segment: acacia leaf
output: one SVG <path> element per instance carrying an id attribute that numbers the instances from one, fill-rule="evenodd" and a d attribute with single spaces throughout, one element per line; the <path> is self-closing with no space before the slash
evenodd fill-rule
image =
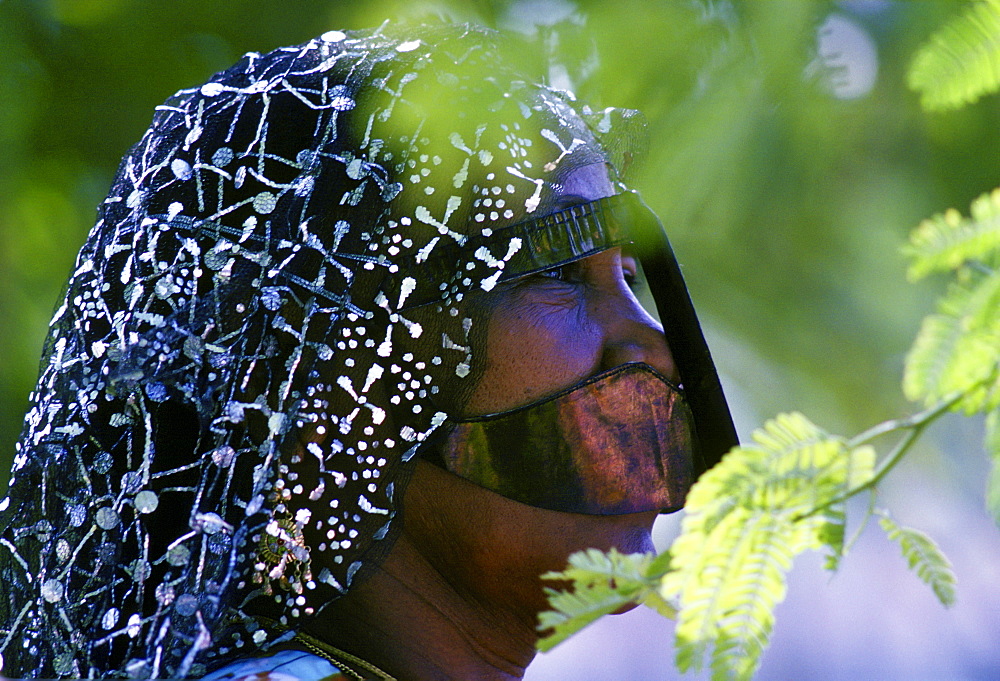
<path id="1" fill-rule="evenodd" d="M 994 410 L 987 415 L 986 422 L 986 429 L 985 444 L 991 463 L 987 482 L 986 499 L 986 505 L 996 524 L 1000 527 L 1000 411 Z"/>
<path id="2" fill-rule="evenodd" d="M 928 404 L 949 398 L 952 394 L 963 393 L 962 399 L 956 402 L 955 409 L 962 409 L 969 413 L 995 408 L 1000 398 L 997 382 L 997 371 L 1000 364 L 1000 274 L 967 272 L 962 281 L 955 281 L 938 304 L 939 312 L 926 317 L 906 359 L 903 383 L 904 394 L 911 400 L 921 400 Z"/>
<path id="3" fill-rule="evenodd" d="M 648 554 L 624 554 L 614 549 L 605 553 L 595 548 L 571 554 L 568 567 L 560 572 L 550 572 L 543 575 L 544 580 L 570 581 L 572 588 L 565 590 L 545 588 L 552 610 L 540 613 L 538 629 L 545 633 L 538 643 L 539 651 L 547 651 L 603 616 L 630 604 L 644 600 L 649 593 L 654 591 L 659 581 L 646 575 L 654 558 Z M 662 615 L 669 611 L 668 607 L 658 608 Z"/>
<path id="4" fill-rule="evenodd" d="M 773 610 L 786 593 L 785 577 L 796 555 L 808 549 L 828 548 L 835 563 L 843 549 L 844 512 L 842 494 L 872 478 L 875 452 L 868 446 L 852 448 L 841 438 L 827 434 L 799 413 L 779 415 L 753 434 L 752 442 L 731 451 L 713 468 L 702 476 L 689 493 L 682 531 L 671 547 L 671 571 L 663 576 L 660 594 L 669 601 L 676 599 L 680 606 L 675 634 L 676 664 L 681 671 L 702 669 L 707 659 L 714 679 L 750 679 L 768 642 L 774 625 Z"/>
<path id="5" fill-rule="evenodd" d="M 969 6 L 934 33 L 917 52 L 909 69 L 908 82 L 911 88 L 921 93 L 921 103 L 927 110 L 944 110 L 958 108 L 1000 88 L 1000 0 L 981 0 Z"/>
<path id="6" fill-rule="evenodd" d="M 915 281 L 935 272 L 944 272 L 956 270 L 969 262 L 991 262 L 1000 248 L 1000 187 L 975 199 L 971 205 L 970 217 L 964 217 L 954 208 L 925 220 L 911 232 L 909 241 L 902 251 L 911 259 L 908 275 L 910 279 Z"/>
<path id="7" fill-rule="evenodd" d="M 955 603 L 956 578 L 950 563 L 933 540 L 926 534 L 916 529 L 900 526 L 884 514 L 878 521 L 888 538 L 898 543 L 909 566 L 921 580 L 928 584 L 943 605 L 949 607 Z"/>

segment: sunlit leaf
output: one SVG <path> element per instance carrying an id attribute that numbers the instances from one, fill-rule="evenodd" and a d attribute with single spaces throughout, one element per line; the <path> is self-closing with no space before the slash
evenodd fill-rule
<path id="1" fill-rule="evenodd" d="M 788 515 L 740 509 L 717 526 L 710 543 L 702 546 L 702 573 L 699 578 L 690 579 L 681 593 L 681 604 L 676 631 L 676 661 L 680 670 L 699 669 L 705 656 L 709 656 L 714 678 L 750 679 L 773 630 L 775 606 L 784 599 L 786 591 L 785 576 L 790 569 L 795 555 L 809 548 L 818 548 L 811 521 L 802 522 L 798 528 Z"/>
<path id="2" fill-rule="evenodd" d="M 954 283 L 939 303 L 939 313 L 927 316 L 907 357 L 903 383 L 904 394 L 911 400 L 922 400 L 929 404 L 946 398 L 955 393 L 966 393 L 955 406 L 970 413 L 995 407 L 999 398 L 996 377 L 1000 353 L 1000 273 L 978 274 L 968 272 L 967 281 Z"/>
<path id="3" fill-rule="evenodd" d="M 601 617 L 615 611 L 631 602 L 631 598 L 626 597 L 620 592 L 606 584 L 587 587 L 579 587 L 573 592 L 546 589 L 550 605 L 554 610 L 539 613 L 539 631 L 552 630 L 538 640 L 538 649 L 543 652 L 547 652 Z"/>
<path id="4" fill-rule="evenodd" d="M 841 505 L 828 511 L 827 516 L 828 521 L 819 530 L 818 537 L 822 545 L 828 549 L 824 559 L 824 567 L 829 571 L 834 572 L 838 569 L 844 554 L 844 546 L 846 522 L 846 513 Z"/>
<path id="5" fill-rule="evenodd" d="M 572 554 L 569 559 L 569 566 L 563 572 L 550 572 L 543 575 L 543 579 L 571 582 L 572 588 L 567 590 L 545 589 L 553 610 L 539 614 L 538 630 L 543 631 L 550 630 L 538 643 L 539 650 L 547 651 L 601 617 L 632 603 L 643 601 L 649 593 L 655 591 L 657 579 L 647 575 L 654 558 L 647 554 L 623 554 L 613 549 L 607 553 L 594 549 Z M 658 596 L 651 604 L 662 614 L 670 613 L 673 609 Z"/>
<path id="6" fill-rule="evenodd" d="M 986 418 L 986 435 L 984 443 L 991 460 L 990 471 L 988 476 L 986 494 L 986 505 L 996 524 L 1000 527 L 1000 411 L 993 410 Z"/>
<path id="7" fill-rule="evenodd" d="M 1000 247 L 1000 188 L 991 193 L 981 195 L 971 204 L 971 216 L 966 218 L 953 208 L 924 221 L 911 233 L 909 243 L 904 251 L 912 260 L 907 274 L 914 281 L 934 272 L 955 270 L 967 262 L 992 260 Z"/>
<path id="8" fill-rule="evenodd" d="M 773 632 L 773 610 L 786 594 L 785 577 L 796 555 L 808 549 L 828 548 L 834 565 L 842 550 L 844 514 L 842 496 L 848 490 L 871 479 L 875 453 L 868 447 L 850 448 L 843 439 L 825 433 L 800 414 L 784 414 L 771 421 L 753 435 L 753 443 L 733 450 L 715 467 L 702 476 L 689 494 L 682 532 L 671 547 L 672 571 L 663 576 L 661 592 L 667 599 L 677 598 L 680 604 L 676 634 L 676 662 L 679 670 L 701 669 L 708 657 L 713 679 L 750 679 Z"/>
<path id="9" fill-rule="evenodd" d="M 923 582 L 929 585 L 943 605 L 950 606 L 955 603 L 955 593 L 956 579 L 950 563 L 933 540 L 927 535 L 919 530 L 903 527 L 897 524 L 886 515 L 878 521 L 890 540 L 898 542 L 909 566 Z"/>
<path id="10" fill-rule="evenodd" d="M 921 102 L 927 110 L 943 110 L 956 108 L 974 101 L 985 94 L 995 92 L 1000 86 L 1000 0 L 981 0 L 969 6 L 935 33 L 917 53 L 910 68 L 908 81 L 911 88 L 921 93 Z"/>
<path id="11" fill-rule="evenodd" d="M 648 592 L 646 596 L 642 601 L 642 605 L 651 608 L 664 618 L 673 620 L 677 618 L 677 609 L 674 603 L 664 598 L 658 591 L 654 589 Z"/>
<path id="12" fill-rule="evenodd" d="M 661 577 L 671 569 L 672 562 L 672 558 L 671 554 L 668 550 L 654 557 L 650 562 L 646 570 L 646 575 L 651 578 L 656 579 Z"/>

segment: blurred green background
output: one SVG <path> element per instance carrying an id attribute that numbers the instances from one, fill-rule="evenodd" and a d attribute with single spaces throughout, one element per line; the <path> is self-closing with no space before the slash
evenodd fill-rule
<path id="1" fill-rule="evenodd" d="M 33 382 L 46 325 L 67 274 L 123 154 L 145 131 L 155 106 L 177 89 L 199 84 L 250 50 L 263 51 L 305 40 L 332 28 L 362 28 L 393 19 L 440 15 L 544 32 L 570 67 L 575 92 L 596 108 L 610 105 L 642 109 L 650 121 L 650 151 L 636 183 L 667 225 L 688 276 L 696 302 L 711 329 L 733 344 L 739 362 L 718 358 L 723 370 L 746 390 L 763 415 L 797 407 L 834 430 L 851 431 L 904 410 L 898 388 L 902 355 L 928 307 L 928 290 L 905 284 L 899 246 L 911 226 L 949 205 L 966 206 L 972 197 L 997 185 L 998 107 L 990 101 L 950 115 L 925 115 L 904 85 L 904 70 L 916 46 L 951 13 L 954 3 L 771 1 L 732 4 L 627 0 L 612 3 L 560 0 L 434 3 L 375 1 L 297 0 L 293 3 L 126 0 L 7 0 L 0 3 L 0 382 L 0 451 L 11 453 Z M 877 79 L 871 89 L 840 99 L 824 83 L 854 68 L 819 56 L 818 31 L 832 13 L 877 47 Z"/>
<path id="2" fill-rule="evenodd" d="M 955 113 L 926 115 L 905 85 L 905 71 L 914 52 L 962 3 L 877 0 L 764 0 L 726 3 L 655 0 L 518 0 L 427 2 L 416 0 L 295 0 L 291 2 L 175 0 L 0 0 L 0 469 L 7 471 L 34 379 L 48 318 L 123 153 L 142 135 L 156 106 L 177 89 L 198 85 L 245 53 L 298 43 L 331 29 L 365 28 L 385 21 L 435 17 L 482 22 L 532 35 L 555 56 L 549 79 L 569 86 L 596 109 L 611 105 L 641 109 L 649 119 L 649 153 L 634 182 L 667 226 L 708 332 L 743 435 L 767 416 L 797 408 L 828 429 L 850 435 L 876 422 L 912 411 L 899 393 L 902 360 L 923 316 L 932 310 L 936 282 L 908 285 L 900 245 L 919 220 L 952 206 L 965 210 L 972 197 L 1000 185 L 1000 99 L 994 96 Z M 921 503 L 981 506 L 983 461 L 973 425 L 954 424 L 916 457 L 925 475 L 946 485 L 953 496 L 921 498 Z M 796 678 L 898 678 L 894 676 L 824 676 L 814 670 Z M 1000 663 L 988 654 L 972 667 Z"/>

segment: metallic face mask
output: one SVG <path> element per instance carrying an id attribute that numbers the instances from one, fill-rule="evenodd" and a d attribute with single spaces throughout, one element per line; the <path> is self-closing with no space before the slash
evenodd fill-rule
<path id="1" fill-rule="evenodd" d="M 496 414 L 444 423 L 437 447 L 441 465 L 457 475 L 514 500 L 537 507 L 558 511 L 603 515 L 654 511 L 669 512 L 679 510 L 695 477 L 694 452 L 695 442 L 691 413 L 680 390 L 646 363 L 627 363 L 587 380 L 539 402 Z"/>

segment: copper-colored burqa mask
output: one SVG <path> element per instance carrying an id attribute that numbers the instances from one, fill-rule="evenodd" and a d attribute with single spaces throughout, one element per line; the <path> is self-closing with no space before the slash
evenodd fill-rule
<path id="1" fill-rule="evenodd" d="M 540 402 L 496 414 L 445 423 L 444 428 L 448 433 L 439 449 L 445 467 L 453 473 L 514 500 L 541 508 L 567 512 L 608 515 L 653 511 L 670 512 L 681 508 L 695 475 L 694 454 L 695 441 L 691 414 L 681 390 L 645 363 L 628 363 L 589 379 Z"/>

